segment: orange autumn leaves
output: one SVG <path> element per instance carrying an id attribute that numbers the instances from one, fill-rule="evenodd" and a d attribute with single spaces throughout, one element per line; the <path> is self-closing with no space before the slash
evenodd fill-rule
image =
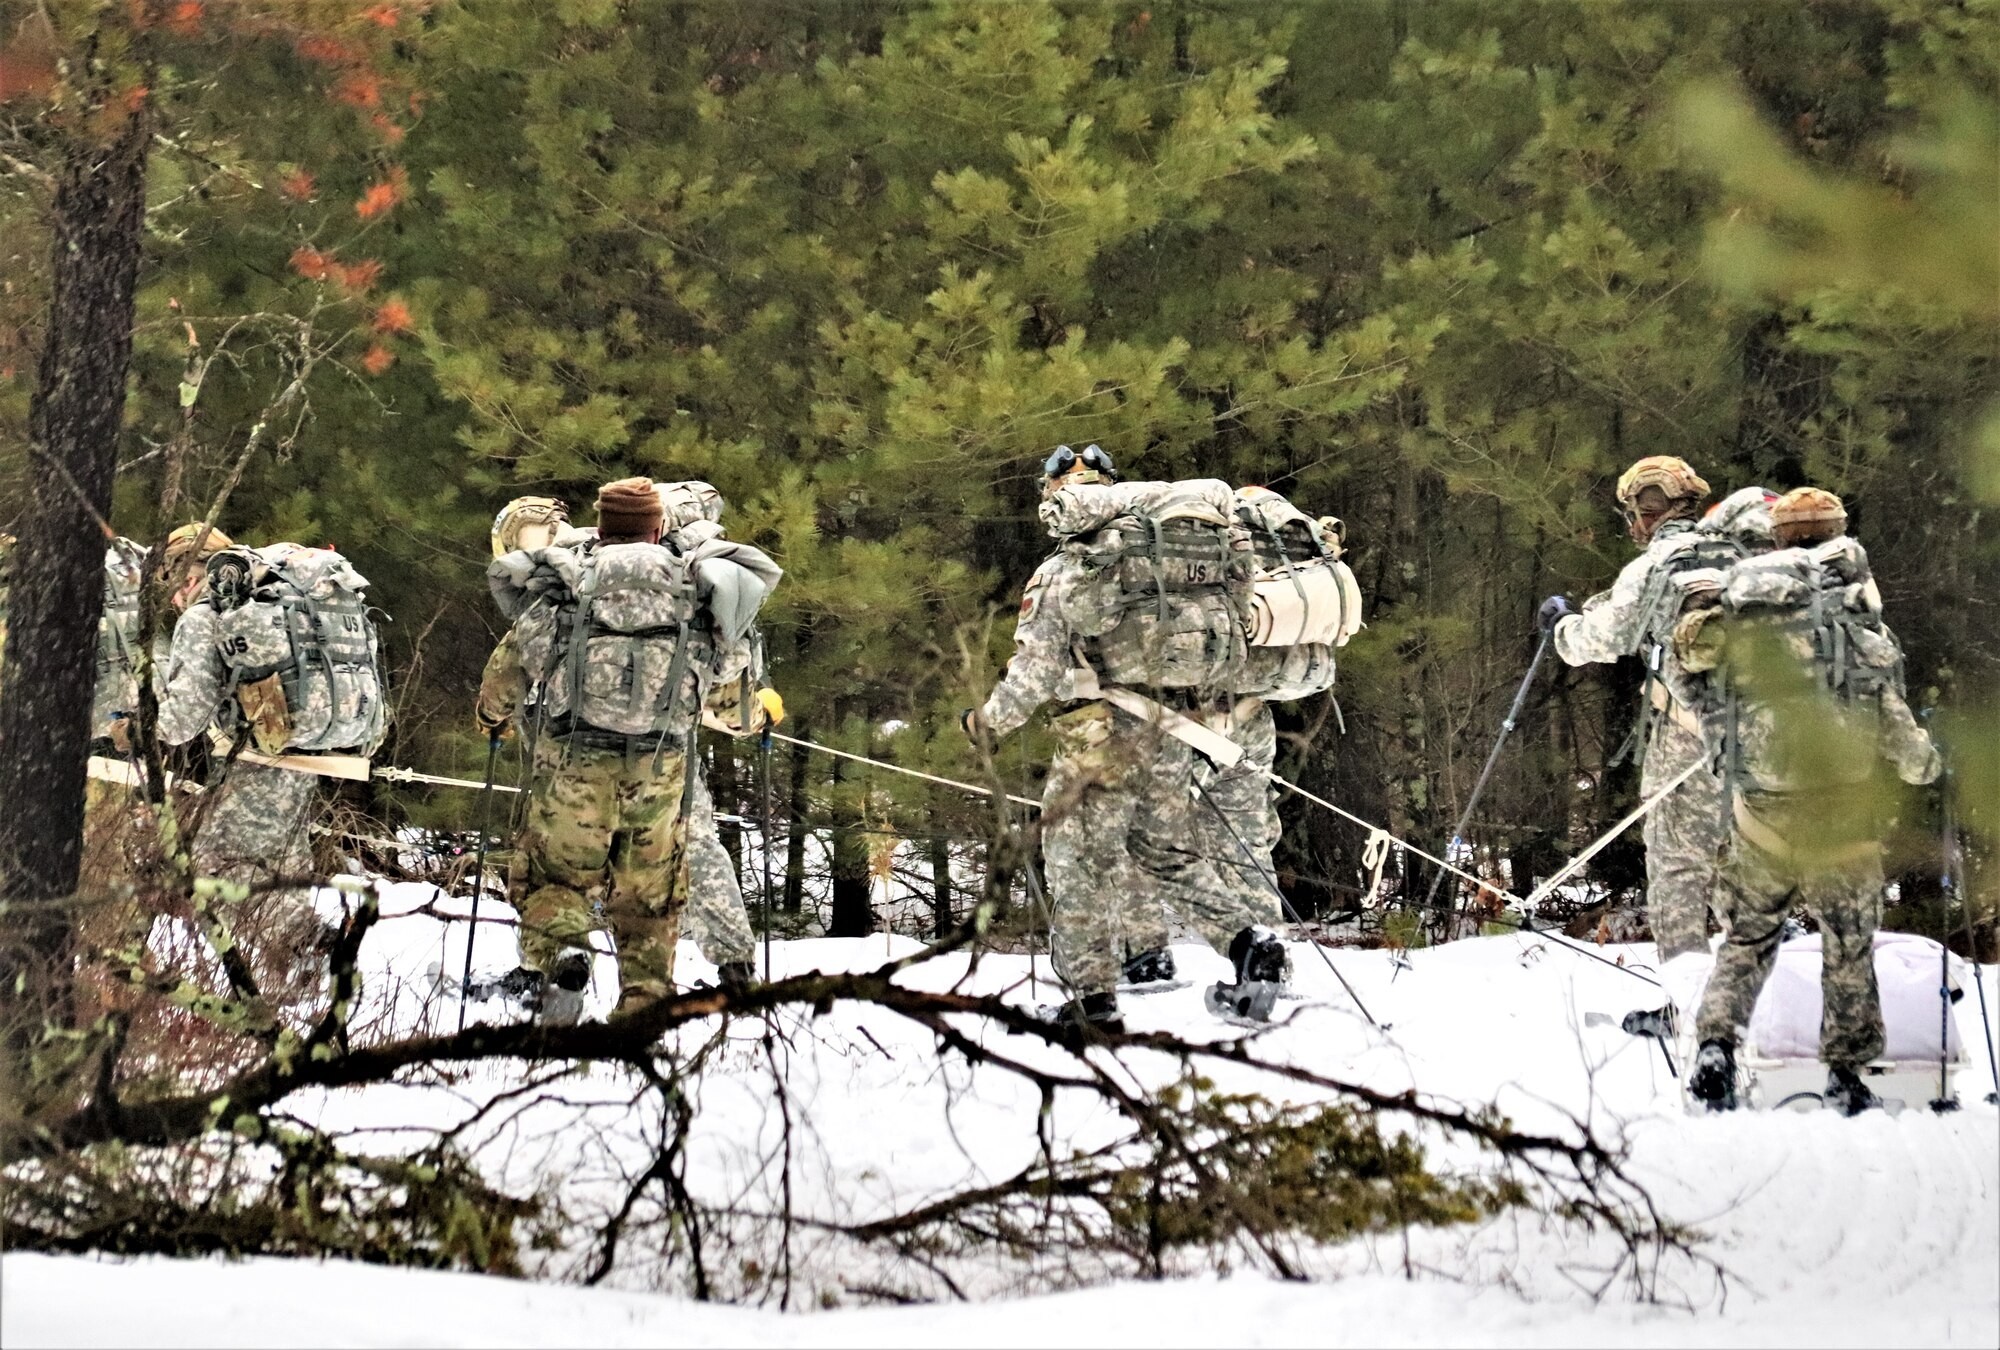
<path id="1" fill-rule="evenodd" d="M 289 261 L 292 269 L 307 280 L 332 283 L 356 295 L 364 293 L 378 280 L 382 270 L 381 261 L 374 259 L 365 259 L 352 263 L 342 263 L 332 252 L 324 252 L 311 245 L 303 245 L 293 251 Z"/>
<path id="2" fill-rule="evenodd" d="M 371 323 L 372 330 L 383 338 L 407 332 L 413 324 L 413 317 L 407 304 L 400 296 L 390 295 L 376 310 Z M 361 359 L 362 368 L 371 375 L 380 376 L 394 363 L 395 356 L 386 343 L 378 338 L 364 353 Z"/>
<path id="3" fill-rule="evenodd" d="M 399 166 L 393 166 L 383 178 L 369 186 L 355 204 L 356 215 L 363 220 L 369 220 L 386 213 L 407 196 L 407 173 Z"/>
<path id="4" fill-rule="evenodd" d="M 334 285 L 359 302 L 381 277 L 382 265 L 378 259 L 364 259 L 351 263 L 343 262 L 332 253 L 310 245 L 302 245 L 291 254 L 290 265 L 297 274 L 309 281 Z M 414 317 L 407 301 L 400 296 L 391 294 L 374 307 L 368 326 L 374 337 L 358 361 L 362 369 L 372 376 L 384 374 L 397 358 L 387 342 L 414 327 Z"/>

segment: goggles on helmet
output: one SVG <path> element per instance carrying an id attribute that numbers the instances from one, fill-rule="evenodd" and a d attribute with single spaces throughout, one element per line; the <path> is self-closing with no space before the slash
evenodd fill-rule
<path id="1" fill-rule="evenodd" d="M 1049 478 L 1058 477 L 1068 472 L 1080 462 L 1086 468 L 1105 473 L 1114 473 L 1115 469 L 1110 456 L 1094 443 L 1086 446 L 1080 453 L 1065 445 L 1058 445 L 1044 463 L 1045 476 Z"/>

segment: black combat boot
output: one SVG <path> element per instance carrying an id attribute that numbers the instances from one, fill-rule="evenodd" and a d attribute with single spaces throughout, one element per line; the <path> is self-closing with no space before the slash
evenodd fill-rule
<path id="1" fill-rule="evenodd" d="M 1710 1112 L 1730 1111 L 1737 1108 L 1736 1075 L 1732 1044 L 1726 1040 L 1712 1039 L 1702 1043 L 1690 1073 L 1688 1088 L 1691 1097 L 1705 1105 Z"/>
<path id="2" fill-rule="evenodd" d="M 1206 991 L 1205 1000 L 1210 1010 L 1220 1016 L 1253 1021 L 1268 1021 L 1278 996 L 1284 990 L 1289 961 L 1283 942 L 1267 929 L 1254 926 L 1243 929 L 1232 939 L 1228 953 L 1236 969 L 1234 983 L 1217 982 Z"/>
<path id="3" fill-rule="evenodd" d="M 1177 970 L 1174 958 L 1170 950 L 1162 948 L 1140 953 L 1130 958 L 1124 963 L 1122 975 L 1123 982 L 1130 985 L 1141 985 L 1150 983 L 1169 982 L 1175 979 Z"/>
<path id="4" fill-rule="evenodd" d="M 1105 1035 L 1123 1035 L 1125 1030 L 1115 993 L 1093 993 L 1064 1004 L 1058 1014 L 1058 1023 L 1073 1035 L 1074 1040 L 1082 1041 Z"/>
<path id="5" fill-rule="evenodd" d="M 1850 1118 L 1872 1108 L 1882 1107 L 1882 1101 L 1862 1080 L 1853 1067 L 1830 1066 L 1829 1078 L 1822 1097 L 1824 1106 Z"/>
<path id="6" fill-rule="evenodd" d="M 743 992 L 753 987 L 757 983 L 754 961 L 724 961 L 717 964 L 717 979 L 723 989 L 733 992 Z"/>
<path id="7" fill-rule="evenodd" d="M 581 1020 L 584 1007 L 583 992 L 590 983 L 592 960 L 589 952 L 572 949 L 558 957 L 536 1003 L 536 1020 L 542 1024 L 562 1026 L 573 1025 Z"/>

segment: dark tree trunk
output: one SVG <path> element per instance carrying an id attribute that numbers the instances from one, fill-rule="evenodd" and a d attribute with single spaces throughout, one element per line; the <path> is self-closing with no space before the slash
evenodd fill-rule
<path id="1" fill-rule="evenodd" d="M 106 534 L 99 524 L 109 512 L 131 352 L 150 122 L 144 110 L 130 117 L 111 145 L 72 143 L 59 170 L 51 210 L 53 264 L 50 318 L 30 408 L 31 496 L 20 526 L 0 687 L 0 891 L 14 900 L 69 896 L 78 885 L 97 627 L 102 605 Z M 0 986 L 14 991 L 27 1018 L 67 1023 L 70 1019 L 67 970 L 73 916 L 54 907 L 11 915 L 0 941 Z M 10 1029 L 34 1035 L 33 1019 Z"/>
<path id="2" fill-rule="evenodd" d="M 710 776 L 711 793 L 716 810 L 720 813 L 734 816 L 741 814 L 741 796 L 736 759 L 729 741 L 717 738 L 713 752 L 713 766 Z M 732 822 L 719 822 L 718 827 L 719 838 L 729 857 L 740 888 L 742 877 L 742 844 L 740 827 Z"/>
<path id="3" fill-rule="evenodd" d="M 790 756 L 786 867 L 783 894 L 783 909 L 795 914 L 802 908 L 804 881 L 805 842 L 808 829 L 808 755 L 803 747 L 793 747 Z M 809 731 L 801 724 L 794 733 L 800 739 L 808 739 Z"/>
<path id="4" fill-rule="evenodd" d="M 954 928 L 953 895 L 950 842 L 944 822 L 940 819 L 933 823 L 934 834 L 930 846 L 930 858 L 933 882 L 933 929 L 935 937 L 942 939 L 949 937 Z"/>
<path id="5" fill-rule="evenodd" d="M 140 251 L 149 119 L 143 112 L 129 119 L 120 138 L 109 146 L 75 145 L 59 171 L 52 209 L 53 258 L 50 320 L 30 410 L 32 497 L 21 524 L 0 693 L 0 869 L 12 897 L 52 897 L 71 893 L 77 882 L 97 625 L 102 605 L 105 534 L 99 523 L 108 513 L 132 347 L 135 284 Z"/>
<path id="6" fill-rule="evenodd" d="M 834 937 L 861 937 L 875 930 L 875 917 L 872 907 L 867 839 L 861 829 L 861 812 L 844 795 L 836 791 L 832 825 L 832 905 L 828 935 Z M 836 766 L 834 777 L 837 786 L 842 780 L 841 770 Z"/>

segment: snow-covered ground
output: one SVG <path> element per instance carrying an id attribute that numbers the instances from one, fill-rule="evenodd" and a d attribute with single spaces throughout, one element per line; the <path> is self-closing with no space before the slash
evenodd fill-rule
<path id="1" fill-rule="evenodd" d="M 1300 1002 L 1284 1004 L 1262 1050 L 1337 1078 L 1469 1104 L 1496 1101 L 1522 1129 L 1561 1131 L 1580 1119 L 1630 1147 L 1631 1170 L 1671 1220 L 1697 1228 L 1726 1277 L 1677 1261 L 1661 1266 L 1658 1304 L 1635 1301 L 1622 1281 L 1593 1299 L 1607 1256 L 1601 1240 L 1518 1210 L 1474 1228 L 1386 1235 L 1313 1254 L 1321 1284 L 1291 1286 L 1252 1272 L 974 1303 L 801 1312 L 709 1306 L 646 1290 L 675 1280 L 650 1229 L 628 1243 L 607 1289 L 306 1262 L 107 1261 L 11 1254 L 0 1263 L 0 1342 L 6 1345 L 913 1344 L 1813 1344 L 2000 1344 L 2000 1112 L 1993 1108 L 1974 994 L 1955 1010 L 1971 1058 L 1958 1077 L 1963 1110 L 1938 1117 L 1915 1103 L 1900 1116 L 1741 1112 L 1729 1117 L 1688 1117 L 1658 1049 L 1617 1029 L 1622 1013 L 1662 1001 L 1632 974 L 1529 936 L 1480 938 L 1410 955 L 1342 950 L 1330 956 L 1385 1030 L 1368 1027 L 1311 948 L 1293 948 Z M 690 1145 L 689 1184 L 712 1198 L 763 1195 L 785 1171 L 770 1083 L 777 1065 L 797 1130 L 788 1172 L 801 1213 L 851 1221 L 1021 1166 L 1036 1154 L 1034 1090 L 993 1071 L 942 1070 L 931 1034 L 884 1010 L 841 1004 L 822 1015 L 790 1014 L 768 1045 L 758 1020 L 676 1033 L 680 1053 L 708 1053 Z M 615 1207 L 658 1119 L 630 1107 L 634 1082 L 620 1070 L 580 1069 L 543 1101 L 483 1118 L 464 1137 L 490 1175 L 517 1189 L 557 1179 L 573 1209 Z M 520 1065 L 491 1065 L 448 1082 L 297 1096 L 286 1107 L 379 1149 L 461 1121 L 524 1076 Z M 419 916 L 386 920 L 363 951 L 380 1013 L 399 1025 L 456 1020 L 456 1004 L 428 999 L 428 966 L 458 967 L 462 927 Z M 1207 1040 L 1228 1033 L 1202 1009 L 1200 985 L 1225 973 L 1226 962 L 1200 946 L 1176 947 L 1188 987 L 1125 1001 L 1129 1025 Z M 1030 999 L 1027 958 L 955 956 L 914 968 L 912 982 Z M 908 939 L 779 943 L 774 972 L 868 968 L 919 949 Z M 859 1301 L 840 1292 L 852 1250 L 800 1248 L 798 1305 Z M 1117 1123 L 1095 1103 L 1058 1101 L 1056 1137 L 1076 1145 L 1107 1137 Z M 484 925 L 478 965 L 491 972 L 511 964 L 509 931 Z M 384 913 L 405 913 L 434 899 L 427 887 L 388 887 Z M 1163 1082 L 1172 1067 L 1160 1055 L 1127 1057 L 1136 1081 Z M 1218 1082 L 1274 1092 L 1274 1079 L 1224 1068 Z M 1650 946 L 1591 949 L 1649 971 Z M 1434 1142 L 1433 1157 L 1452 1167 L 1478 1165 L 1471 1152 Z M 682 944 L 683 981 L 712 975 L 692 944 Z M 1024 1057 L 1040 1049 L 993 1031 L 992 1044 Z M 2000 1012 L 2000 970 L 1984 972 L 1988 1007 Z M 576 1275 L 573 1257 L 557 1252 L 546 1273 Z M 1038 996 L 1054 997 L 1042 965 Z"/>

